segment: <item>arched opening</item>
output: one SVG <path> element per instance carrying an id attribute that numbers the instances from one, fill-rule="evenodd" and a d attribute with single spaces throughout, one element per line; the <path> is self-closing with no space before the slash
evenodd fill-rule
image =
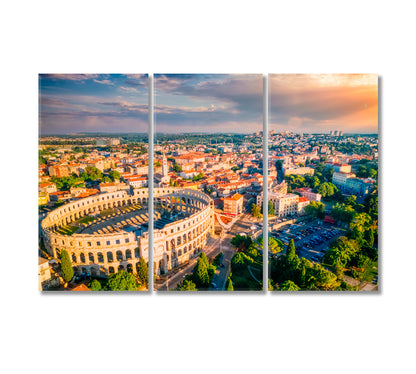
<path id="1" fill-rule="evenodd" d="M 159 262 L 159 274 L 163 275 L 164 273 L 165 275 L 165 264 L 163 259 L 162 258 Z"/>
<path id="2" fill-rule="evenodd" d="M 121 251 L 119 249 L 116 253 L 116 255 L 117 261 L 121 261 L 123 260 L 123 256 Z"/>
<path id="3" fill-rule="evenodd" d="M 113 253 L 109 251 L 107 253 L 107 261 L 110 263 L 114 262 L 113 261 Z"/>
<path id="4" fill-rule="evenodd" d="M 126 259 L 132 259 L 131 250 L 127 249 L 129 250 L 126 250 Z"/>
<path id="5" fill-rule="evenodd" d="M 127 264 L 127 272 L 132 273 L 133 273 L 133 268 L 132 264 L 128 263 L 130 264 Z"/>
<path id="6" fill-rule="evenodd" d="M 104 263 L 104 257 L 102 253 L 100 251 L 97 255 L 98 259 L 99 264 L 100 263 Z"/>
<path id="7" fill-rule="evenodd" d="M 84 253 L 81 253 L 80 256 L 80 261 L 81 263 L 85 263 L 85 257 Z M 83 269 L 85 269 L 84 267 Z"/>

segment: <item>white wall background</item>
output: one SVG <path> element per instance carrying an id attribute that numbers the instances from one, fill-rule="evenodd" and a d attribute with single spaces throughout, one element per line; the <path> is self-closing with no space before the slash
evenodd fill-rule
<path id="1" fill-rule="evenodd" d="M 231 3 L 223 0 L 206 2 L 186 1 L 150 1 L 140 5 L 130 1 L 8 2 L 1 6 L 1 125 L 2 139 L 1 272 L 0 338 L 2 342 L 0 369 L 2 373 L 85 373 L 154 372 L 179 373 L 263 373 L 267 371 L 283 373 L 329 373 L 410 372 L 413 366 L 415 326 L 414 287 L 415 247 L 411 211 L 415 209 L 411 167 L 415 136 L 414 102 L 415 68 L 414 42 L 415 26 L 411 2 L 349 1 L 299 1 L 281 5 L 265 1 Z M 382 286 L 380 294 L 236 295 L 104 295 L 41 295 L 37 290 L 37 73 L 181 73 L 377 73 L 382 76 L 380 134 L 382 145 L 381 213 L 382 249 L 380 269 Z"/>

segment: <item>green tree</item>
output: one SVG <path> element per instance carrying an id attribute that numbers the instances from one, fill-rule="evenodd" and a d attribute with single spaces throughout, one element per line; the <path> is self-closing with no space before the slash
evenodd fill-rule
<path id="1" fill-rule="evenodd" d="M 248 265 L 253 263 L 254 262 L 252 258 L 241 252 L 237 252 L 233 257 L 231 261 L 231 265 L 232 269 L 233 272 L 237 272 L 243 269 Z"/>
<path id="2" fill-rule="evenodd" d="M 281 241 L 269 236 L 268 241 L 268 249 L 269 253 L 274 254 L 276 254 L 282 251 L 283 249 L 283 244 Z"/>
<path id="3" fill-rule="evenodd" d="M 285 291 L 297 291 L 301 289 L 291 280 L 287 280 L 280 285 L 280 290 Z"/>
<path id="4" fill-rule="evenodd" d="M 373 247 L 374 245 L 374 232 L 373 228 L 370 227 L 367 231 L 365 231 L 364 235 L 364 239 L 369 247 Z"/>
<path id="5" fill-rule="evenodd" d="M 360 250 L 360 246 L 358 245 L 357 241 L 348 238 L 344 236 L 341 236 L 330 242 L 328 251 L 325 254 L 323 258 L 323 262 L 332 266 L 336 266 L 345 267 L 350 261 L 355 254 Z"/>
<path id="6" fill-rule="evenodd" d="M 366 196 L 364 204 L 365 208 L 365 211 L 370 215 L 373 220 L 377 220 L 378 218 L 378 198 L 377 187 L 374 188 L 376 188 L 374 192 Z"/>
<path id="7" fill-rule="evenodd" d="M 229 276 L 227 282 L 226 286 L 226 290 L 229 291 L 234 291 L 233 283 L 232 282 L 230 277 Z"/>
<path id="8" fill-rule="evenodd" d="M 351 222 L 351 221 L 357 212 L 349 205 L 337 203 L 332 207 L 332 215 L 336 220 L 347 223 Z"/>
<path id="9" fill-rule="evenodd" d="M 190 280 L 185 280 L 181 283 L 183 284 L 178 285 L 177 290 L 182 291 L 196 291 L 198 290 L 195 284 L 195 283 Z"/>
<path id="10" fill-rule="evenodd" d="M 93 291 L 100 291 L 102 288 L 101 283 L 96 279 L 95 279 L 91 282 L 90 287 L 90 289 Z"/>
<path id="11" fill-rule="evenodd" d="M 38 161 L 39 165 L 43 165 L 42 164 L 44 165 L 47 164 L 47 159 L 40 154 L 39 153 L 39 157 Z"/>
<path id="12" fill-rule="evenodd" d="M 255 204 L 253 203 L 251 207 L 251 214 L 253 217 L 260 218 L 261 216 L 260 208 Z"/>
<path id="13" fill-rule="evenodd" d="M 203 251 L 199 256 L 203 261 L 206 266 L 208 267 L 209 266 L 209 262 L 207 257 L 205 253 Z"/>
<path id="14" fill-rule="evenodd" d="M 323 203 L 319 202 L 311 201 L 309 205 L 307 205 L 304 209 L 305 214 L 313 218 L 324 218 L 325 206 Z"/>
<path id="15" fill-rule="evenodd" d="M 316 281 L 316 285 L 319 289 L 328 290 L 333 290 L 337 288 L 340 284 L 335 274 L 325 269 L 319 264 L 315 264 L 314 267 L 315 277 Z"/>
<path id="16" fill-rule="evenodd" d="M 85 170 L 81 175 L 84 180 L 96 180 L 101 179 L 103 175 L 101 171 L 98 168 L 90 166 L 86 166 Z"/>
<path id="17" fill-rule="evenodd" d="M 239 249 L 243 251 L 244 251 L 249 247 L 252 242 L 252 241 L 251 237 L 244 235 L 237 234 L 232 238 L 231 243 Z"/>
<path id="18" fill-rule="evenodd" d="M 107 283 L 107 288 L 112 291 L 133 291 L 137 290 L 138 285 L 136 279 L 133 274 L 127 272 L 122 270 L 117 273 L 109 276 Z"/>
<path id="19" fill-rule="evenodd" d="M 115 180 L 119 180 L 121 176 L 121 175 L 118 171 L 114 170 L 112 170 L 109 172 L 109 176 L 113 181 Z"/>
<path id="20" fill-rule="evenodd" d="M 199 174 L 193 177 L 192 180 L 194 181 L 198 181 L 204 178 L 204 174 L 203 173 L 199 173 Z"/>
<path id="21" fill-rule="evenodd" d="M 321 183 L 318 177 L 314 175 L 306 175 L 305 177 L 305 181 L 310 188 L 316 189 L 319 185 Z"/>
<path id="22" fill-rule="evenodd" d="M 357 196 L 353 195 L 349 196 L 349 197 L 345 199 L 345 204 L 349 205 L 353 207 L 355 207 L 357 204 Z"/>
<path id="23" fill-rule="evenodd" d="M 274 214 L 274 210 L 273 203 L 270 201 L 268 201 L 268 214 L 269 216 L 273 216 Z"/>
<path id="24" fill-rule="evenodd" d="M 207 288 L 209 285 L 209 281 L 208 266 L 206 256 L 205 257 L 206 261 L 200 256 L 198 259 L 197 263 L 193 271 L 193 281 L 195 284 L 197 288 Z"/>
<path id="25" fill-rule="evenodd" d="M 364 242 L 364 235 L 366 231 L 370 229 L 370 227 L 372 224 L 372 220 L 370 216 L 366 213 L 361 213 L 355 215 L 350 224 L 351 235 L 353 239 L 356 239 L 361 246 Z"/>
<path id="26" fill-rule="evenodd" d="M 173 169 L 173 171 L 178 173 L 182 171 L 182 169 L 180 165 L 176 164 L 174 164 Z"/>
<path id="27" fill-rule="evenodd" d="M 148 266 L 146 262 L 143 257 L 141 257 L 139 263 L 137 271 L 137 274 L 138 278 L 142 285 L 146 286 L 147 288 L 149 281 L 149 273 Z"/>
<path id="28" fill-rule="evenodd" d="M 258 251 L 255 244 L 251 244 L 248 248 L 246 252 L 247 255 L 253 258 L 256 258 L 258 255 Z"/>
<path id="29" fill-rule="evenodd" d="M 74 275 L 74 271 L 73 270 L 72 265 L 69 254 L 66 250 L 62 250 L 61 255 L 61 265 L 62 275 L 65 281 L 67 282 L 71 281 Z"/>
<path id="30" fill-rule="evenodd" d="M 292 238 L 289 242 L 289 246 L 288 244 L 286 255 L 289 262 L 291 261 L 297 256 L 294 241 Z"/>
<path id="31" fill-rule="evenodd" d="M 325 182 L 321 184 L 316 188 L 316 192 L 322 195 L 322 197 L 329 197 L 334 195 L 338 190 L 334 184 L 327 182 Z"/>

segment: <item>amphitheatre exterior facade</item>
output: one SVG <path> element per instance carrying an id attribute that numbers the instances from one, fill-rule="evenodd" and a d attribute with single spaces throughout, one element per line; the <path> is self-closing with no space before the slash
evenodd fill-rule
<path id="1" fill-rule="evenodd" d="M 149 192 L 146 187 L 127 191 L 120 191 L 99 194 L 68 203 L 48 213 L 41 223 L 41 234 L 48 253 L 57 259 L 63 249 L 69 253 L 75 272 L 96 276 L 108 276 L 121 270 L 137 273 L 139 261 L 143 257 L 147 263 L 149 259 L 149 238 L 147 209 L 149 202 Z M 158 275 L 163 274 L 196 256 L 205 248 L 208 239 L 214 232 L 214 212 L 212 199 L 204 193 L 194 190 L 170 187 L 153 189 L 154 215 L 155 228 L 154 233 L 153 270 Z M 67 225 L 74 224 L 84 217 L 91 217 L 88 223 L 79 224 L 80 228 L 70 236 L 60 230 Z M 115 212 L 105 217 L 99 217 L 102 212 L 111 210 Z M 136 213 L 136 209 L 147 212 L 143 214 Z M 128 208 L 132 207 L 130 213 L 125 213 Z"/>

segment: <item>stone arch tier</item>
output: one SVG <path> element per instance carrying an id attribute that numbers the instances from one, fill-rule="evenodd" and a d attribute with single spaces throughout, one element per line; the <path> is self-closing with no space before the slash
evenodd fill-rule
<path id="1" fill-rule="evenodd" d="M 107 234 L 88 234 L 76 233 L 69 236 L 58 233 L 56 229 L 87 215 L 94 214 L 106 209 L 135 204 L 146 206 L 149 200 L 149 192 L 147 188 L 140 188 L 127 191 L 120 191 L 95 195 L 66 204 L 48 213 L 41 223 L 41 232 L 46 248 L 51 255 L 55 257 L 64 249 L 68 251 L 73 265 L 77 272 L 107 276 L 112 273 L 122 269 L 136 273 L 137 264 L 142 256 L 147 263 L 149 258 L 148 251 L 149 235 L 146 231 L 139 236 L 132 232 L 123 231 Z M 153 201 L 155 205 L 188 212 L 190 216 L 168 224 L 161 229 L 154 230 L 154 263 L 159 265 L 153 270 L 158 274 L 166 272 L 197 255 L 205 248 L 208 237 L 214 233 L 214 218 L 213 201 L 209 196 L 200 191 L 175 187 L 155 188 L 153 192 Z M 163 265 L 162 271 L 159 264 Z"/>

